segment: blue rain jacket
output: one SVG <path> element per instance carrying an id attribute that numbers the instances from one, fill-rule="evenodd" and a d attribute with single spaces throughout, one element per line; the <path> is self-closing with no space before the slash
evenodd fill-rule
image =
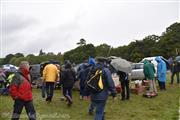
<path id="1" fill-rule="evenodd" d="M 157 77 L 160 82 L 166 82 L 166 70 L 167 72 L 166 64 L 159 56 L 154 59 L 157 61 L 158 64 L 157 67 Z"/>

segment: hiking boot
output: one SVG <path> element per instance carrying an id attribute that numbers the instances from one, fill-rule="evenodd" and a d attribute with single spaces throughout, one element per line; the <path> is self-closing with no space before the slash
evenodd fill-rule
<path id="1" fill-rule="evenodd" d="M 48 98 L 50 99 L 47 101 L 52 102 L 52 98 Z"/>
<path id="2" fill-rule="evenodd" d="M 71 101 L 69 101 L 67 105 L 70 107 L 71 106 L 73 102 Z"/>
<path id="3" fill-rule="evenodd" d="M 126 98 L 121 98 L 121 101 L 124 101 L 125 99 Z"/>
<path id="4" fill-rule="evenodd" d="M 63 101 L 65 100 L 65 97 L 60 97 L 60 100 Z"/>
<path id="5" fill-rule="evenodd" d="M 46 101 L 49 101 L 49 97 L 48 98 L 47 96 Z"/>
<path id="6" fill-rule="evenodd" d="M 129 100 L 131 98 L 127 97 L 126 96 L 126 100 Z"/>
<path id="7" fill-rule="evenodd" d="M 42 95 L 42 98 L 45 98 L 45 95 Z"/>

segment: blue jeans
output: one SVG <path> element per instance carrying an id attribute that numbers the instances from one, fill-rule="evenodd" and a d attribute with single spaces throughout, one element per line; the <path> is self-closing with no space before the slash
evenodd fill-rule
<path id="1" fill-rule="evenodd" d="M 89 108 L 89 112 L 91 112 L 95 109 L 94 108 L 96 109 L 95 119 L 93 120 L 104 120 L 104 112 L 106 101 L 107 100 L 93 100 L 92 99 L 91 104 Z"/>

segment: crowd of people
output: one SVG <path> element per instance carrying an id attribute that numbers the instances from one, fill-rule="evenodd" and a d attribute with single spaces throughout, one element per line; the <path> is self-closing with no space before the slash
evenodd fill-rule
<path id="1" fill-rule="evenodd" d="M 106 59 L 100 58 L 96 60 L 91 56 L 88 61 L 84 61 L 79 67 L 76 73 L 72 66 L 71 61 L 65 61 L 63 68 L 56 64 L 51 61 L 45 66 L 42 73 L 42 77 L 43 81 L 42 86 L 43 96 L 48 103 L 52 102 L 54 93 L 54 86 L 56 81 L 60 81 L 60 85 L 62 85 L 62 93 L 66 100 L 69 107 L 73 104 L 72 90 L 74 85 L 75 81 L 80 80 L 79 84 L 80 86 L 80 99 L 90 100 L 91 101 L 89 105 L 88 111 L 91 116 L 95 111 L 95 120 L 104 120 L 105 106 L 107 102 L 108 97 L 110 93 L 114 100 L 116 97 L 116 88 L 113 80 L 111 74 L 109 67 L 109 61 Z M 22 111 L 23 107 L 25 107 L 28 116 L 30 120 L 36 120 L 36 112 L 33 103 L 31 80 L 29 72 L 29 63 L 26 61 L 22 61 L 19 66 L 18 70 L 15 74 L 9 75 L 9 79 L 7 84 L 5 84 L 5 87 L 8 88 L 10 94 L 14 101 L 14 108 L 12 118 L 12 120 L 18 120 Z M 155 81 L 155 67 L 150 61 L 146 60 L 144 62 L 144 66 L 143 70 L 145 77 L 149 82 L 149 92 L 153 94 L 158 94 Z M 160 90 L 166 90 L 166 75 L 167 67 L 165 62 L 160 57 L 156 57 L 157 64 L 157 78 Z M 119 80 L 121 84 L 121 99 L 122 101 L 130 99 L 130 90 L 128 74 L 122 71 L 117 70 L 116 72 L 119 77 Z M 90 90 L 87 86 L 87 81 L 93 78 L 97 72 L 98 69 L 102 71 L 100 78 L 96 78 L 99 80 L 101 78 L 102 80 L 102 90 L 95 93 Z M 172 74 L 171 75 L 171 84 L 173 84 L 174 79 L 173 79 L 176 74 L 177 78 L 177 82 L 179 85 L 179 74 L 177 64 L 176 62 L 173 62 L 171 69 Z M 0 73 L 0 78 L 4 80 L 6 76 L 1 70 Z M 96 83 L 92 83 L 97 85 L 99 85 L 99 81 Z"/>

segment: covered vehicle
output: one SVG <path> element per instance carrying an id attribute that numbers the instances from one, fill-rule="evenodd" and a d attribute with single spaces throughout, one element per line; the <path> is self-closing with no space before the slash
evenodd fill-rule
<path id="1" fill-rule="evenodd" d="M 180 62 L 180 56 L 178 56 L 174 59 L 178 62 Z"/>
<path id="2" fill-rule="evenodd" d="M 30 65 L 30 72 L 32 82 L 34 80 L 40 79 L 39 78 L 41 77 L 40 72 L 40 64 L 33 64 L 35 65 Z"/>
<path id="3" fill-rule="evenodd" d="M 145 79 L 144 72 L 143 74 L 143 69 L 144 63 L 134 63 L 130 66 L 132 67 L 131 75 L 130 76 L 131 80 L 141 80 Z"/>
<path id="4" fill-rule="evenodd" d="M 156 60 L 154 59 L 158 56 L 153 56 L 155 57 L 146 57 L 144 58 L 139 62 L 144 63 L 144 60 L 148 60 L 149 62 L 153 63 L 156 71 L 155 74 L 156 72 L 155 76 L 158 76 L 156 75 L 157 73 L 157 64 L 158 64 Z M 166 64 L 167 69 L 170 69 L 170 66 L 168 60 L 161 56 L 160 57 Z"/>
<path id="5" fill-rule="evenodd" d="M 178 56 L 174 59 L 177 61 L 177 71 L 180 72 L 180 56 Z"/>
<path id="6" fill-rule="evenodd" d="M 3 68 L 5 71 L 12 72 L 16 72 L 18 69 L 19 68 L 14 65 L 10 64 L 5 64 L 4 66 L 3 64 Z"/>

